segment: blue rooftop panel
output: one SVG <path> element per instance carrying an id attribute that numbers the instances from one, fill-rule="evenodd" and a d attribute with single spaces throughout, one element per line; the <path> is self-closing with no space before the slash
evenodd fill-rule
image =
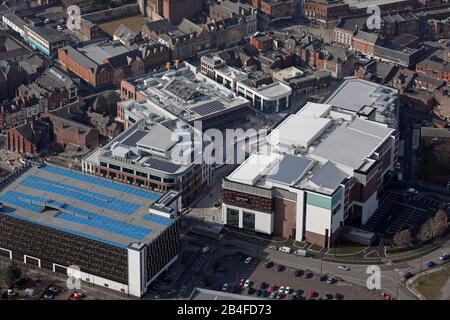
<path id="1" fill-rule="evenodd" d="M 0 201 L 4 202 L 4 203 L 19 207 L 35 213 L 40 213 L 43 211 L 44 207 L 43 203 L 45 203 L 45 198 L 34 197 L 21 193 L 14 191 L 9 191 L 1 196 L 0 197 Z"/>
<path id="2" fill-rule="evenodd" d="M 148 228 L 135 225 L 129 223 L 106 217 L 72 206 L 68 205 L 63 211 L 55 215 L 55 217 L 71 222 L 82 224 L 118 235 L 138 240 L 143 240 L 146 236 L 152 232 L 152 230 Z"/>
<path id="3" fill-rule="evenodd" d="M 142 198 L 153 200 L 156 201 L 161 197 L 159 195 L 146 191 L 117 182 L 113 182 L 109 180 L 99 177 L 97 177 L 70 170 L 65 168 L 57 167 L 50 165 L 45 165 L 40 169 L 54 174 L 67 177 L 88 183 L 115 190 L 121 192 L 129 194 Z"/>
<path id="4" fill-rule="evenodd" d="M 172 220 L 169 218 L 167 218 L 160 216 L 152 214 L 147 214 L 143 216 L 142 219 L 147 221 L 167 226 L 172 224 Z"/>
<path id="5" fill-rule="evenodd" d="M 29 176 L 20 182 L 21 185 L 34 189 L 56 194 L 88 203 L 88 204 L 117 212 L 126 215 L 132 215 L 141 207 L 134 203 L 91 191 L 67 185 L 59 182 L 35 176 Z"/>

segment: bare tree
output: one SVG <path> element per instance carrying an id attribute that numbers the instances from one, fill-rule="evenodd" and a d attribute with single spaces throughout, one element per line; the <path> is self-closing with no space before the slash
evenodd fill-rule
<path id="1" fill-rule="evenodd" d="M 409 230 L 404 230 L 399 232 L 395 234 L 393 238 L 393 242 L 395 246 L 408 246 L 412 244 L 412 239 L 410 230 L 408 229 Z"/>
<path id="2" fill-rule="evenodd" d="M 448 218 L 446 212 L 442 210 L 438 210 L 433 218 L 433 229 L 435 236 L 441 236 L 443 233 L 448 227 Z"/>
<path id="3" fill-rule="evenodd" d="M 424 241 L 429 240 L 442 235 L 442 234 L 448 227 L 448 221 L 447 214 L 442 210 L 438 210 L 434 216 L 426 220 L 424 224 L 420 228 L 417 235 L 417 240 Z"/>

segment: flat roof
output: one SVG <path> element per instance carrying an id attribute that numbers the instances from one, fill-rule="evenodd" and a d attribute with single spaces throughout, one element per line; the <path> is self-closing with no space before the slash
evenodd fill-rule
<path id="1" fill-rule="evenodd" d="M 348 127 L 338 127 L 311 153 L 313 155 L 340 165 L 342 165 L 352 169 L 358 169 L 385 139 L 385 137 L 380 137 L 351 127 L 351 125 Z M 394 131 L 393 129 L 389 129 L 388 134 Z"/>
<path id="2" fill-rule="evenodd" d="M 45 165 L 40 168 L 32 167 L 4 189 L 0 194 L 0 200 L 4 205 L 1 213 L 10 216 L 102 242 L 124 248 L 133 242 L 149 242 L 172 223 L 171 219 L 149 214 L 149 206 L 160 198 L 160 196 L 143 189 L 61 167 L 50 165 Z"/>
<path id="3" fill-rule="evenodd" d="M 285 155 L 278 164 L 276 164 L 268 174 L 267 179 L 273 182 L 287 185 L 291 186 L 301 179 L 309 169 L 313 163 L 313 161 L 299 156 L 289 155 Z"/>
<path id="4" fill-rule="evenodd" d="M 374 107 L 376 110 L 376 121 L 392 125 L 396 124 L 397 110 L 397 90 L 372 82 L 354 77 L 348 77 L 333 93 L 324 103 L 346 110 L 349 110 L 353 112 L 357 112 L 368 106 Z"/>

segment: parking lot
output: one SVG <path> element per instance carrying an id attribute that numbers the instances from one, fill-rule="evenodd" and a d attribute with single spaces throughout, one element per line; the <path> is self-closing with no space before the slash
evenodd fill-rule
<path id="1" fill-rule="evenodd" d="M 363 228 L 369 231 L 384 235 L 386 238 L 390 238 L 394 234 L 402 230 L 411 229 L 414 234 L 422 224 L 439 209 L 449 210 L 448 204 L 434 199 L 426 195 L 421 194 L 417 192 L 397 191 L 391 191 L 382 201 L 377 211 Z"/>
<path id="2" fill-rule="evenodd" d="M 256 296 L 260 296 L 263 290 L 257 292 L 263 283 L 267 284 L 261 288 L 270 291 L 270 286 L 275 285 L 277 292 L 281 286 L 291 288 L 290 292 L 279 297 L 281 299 L 288 300 L 295 299 L 292 297 L 295 290 L 301 298 L 307 298 L 309 292 L 315 291 L 321 299 L 333 298 L 356 300 L 367 300 L 382 299 L 380 291 L 372 291 L 368 289 L 354 285 L 344 281 L 337 281 L 331 284 L 327 283 L 325 278 L 320 281 L 321 276 L 308 270 L 302 270 L 285 267 L 280 269 L 276 263 L 268 269 L 265 265 L 265 261 L 260 261 L 253 259 L 252 263 L 246 264 L 245 261 L 246 256 L 238 253 L 222 257 L 220 265 L 213 274 L 213 283 L 211 289 Z M 244 288 L 244 283 L 249 278 L 252 282 L 252 289 Z M 227 284 L 226 291 L 224 287 L 225 282 Z"/>

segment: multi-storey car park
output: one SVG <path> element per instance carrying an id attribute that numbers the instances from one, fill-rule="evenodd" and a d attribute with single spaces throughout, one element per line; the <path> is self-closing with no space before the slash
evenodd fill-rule
<path id="1" fill-rule="evenodd" d="M 179 224 L 176 218 L 179 204 L 179 193 L 171 191 L 161 196 L 142 189 L 65 168 L 45 164 L 31 167 L 11 181 L 0 193 L 0 255 L 66 275 L 79 276 L 82 281 L 108 288 L 139 297 L 145 293 L 150 283 L 176 260 L 179 250 Z M 78 267 L 79 274 L 75 273 Z"/>
<path id="2" fill-rule="evenodd" d="M 300 241 L 305 240 L 324 247 L 332 247 L 340 234 L 353 233 L 358 230 L 346 225 L 358 226 L 367 222 L 377 209 L 379 198 L 385 184 L 390 178 L 396 167 L 398 155 L 398 95 L 396 90 L 367 81 L 348 77 L 344 82 L 328 99 L 325 104 L 309 103 L 297 113 L 289 116 L 271 132 L 267 139 L 266 152 L 253 154 L 231 174 L 223 180 L 223 195 L 222 218 L 224 224 L 267 234 L 272 234 Z"/>

